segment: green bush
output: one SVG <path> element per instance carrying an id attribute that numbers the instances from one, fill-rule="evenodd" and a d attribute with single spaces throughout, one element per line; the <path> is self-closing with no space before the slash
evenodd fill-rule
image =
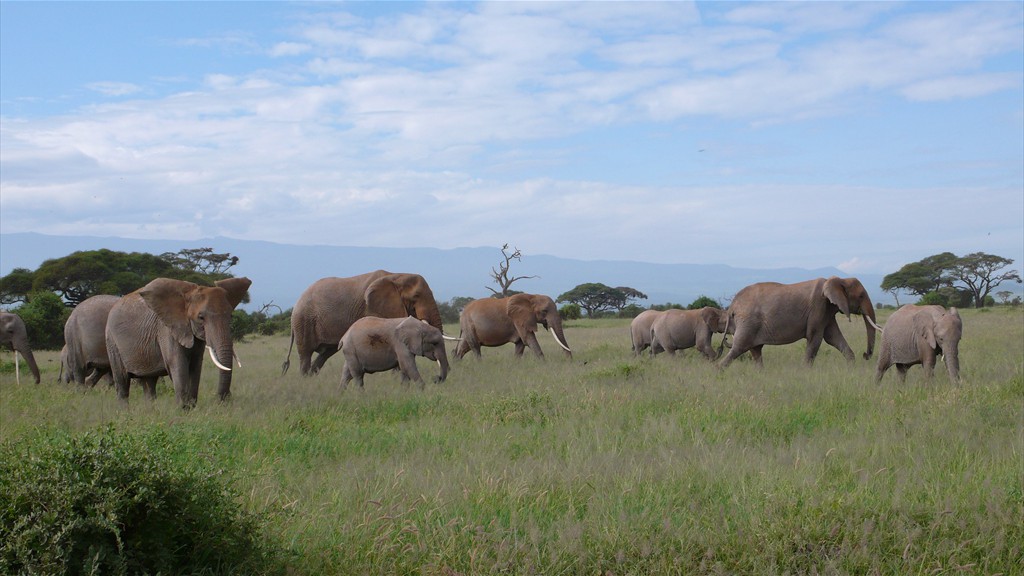
<path id="1" fill-rule="evenodd" d="M 272 550 L 263 536 L 261 518 L 241 508 L 237 496 L 222 480 L 223 473 L 198 456 L 203 442 L 158 430 L 125 434 L 109 429 L 73 438 L 44 437 L 33 446 L 6 442 L 0 446 L 0 574 L 267 574 L 275 571 Z"/>
<path id="2" fill-rule="evenodd" d="M 578 304 L 572 303 L 568 303 L 559 308 L 559 314 L 563 320 L 579 320 L 582 316 L 582 309 Z"/>
<path id="3" fill-rule="evenodd" d="M 12 311 L 22 319 L 25 324 L 30 346 L 33 350 L 60 350 L 64 343 L 63 332 L 64 325 L 71 312 L 58 295 L 47 291 L 40 291 L 29 294 L 27 303 Z"/>

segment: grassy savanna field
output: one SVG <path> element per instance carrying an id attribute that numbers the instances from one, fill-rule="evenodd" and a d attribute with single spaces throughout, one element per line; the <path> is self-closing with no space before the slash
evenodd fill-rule
<path id="1" fill-rule="evenodd" d="M 280 377 L 288 336 L 256 337 L 236 346 L 244 366 L 236 371 L 230 403 L 215 401 L 215 372 L 207 360 L 198 408 L 184 414 L 164 381 L 153 404 L 134 387 L 129 408 L 123 409 L 105 385 L 84 392 L 57 383 L 58 353 L 39 352 L 43 384 L 15 383 L 12 372 L 0 374 L 0 440 L 25 445 L 109 428 L 126 433 L 157 428 L 196 448 L 196 456 L 223 468 L 245 506 L 265 517 L 268 537 L 283 551 L 280 570 L 290 574 L 641 574 L 742 573 L 1021 574 L 1024 567 L 1024 312 L 1020 309 L 962 310 L 965 334 L 961 344 L 962 386 L 951 385 L 941 365 L 929 384 L 915 366 L 902 386 L 891 369 L 879 387 L 873 383 L 875 360 L 860 359 L 865 346 L 861 317 L 839 323 L 859 358 L 851 365 L 825 344 L 812 368 L 802 366 L 804 343 L 764 349 L 765 369 L 757 370 L 748 356 L 720 372 L 690 349 L 680 357 L 632 358 L 627 320 L 573 321 L 566 329 L 574 357 L 567 360 L 550 337 L 540 337 L 548 360 L 514 359 L 511 346 L 484 350 L 484 358 L 455 361 L 446 383 L 404 388 L 393 373 L 368 375 L 365 388 L 338 389 L 343 357 L 335 355 L 316 378 L 300 378 L 294 354 L 292 371 Z M 425 379 L 437 374 L 436 366 L 420 358 Z"/>

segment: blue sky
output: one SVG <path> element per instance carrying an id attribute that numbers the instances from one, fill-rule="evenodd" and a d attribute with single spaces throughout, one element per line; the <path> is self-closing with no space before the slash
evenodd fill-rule
<path id="1" fill-rule="evenodd" d="M 575 258 L 723 264 L 756 268 L 836 266 L 849 273 L 885 273 L 934 253 L 984 251 L 1024 261 L 1024 2 L 857 3 L 517 2 L 462 3 L 72 2 L 0 2 L 0 227 L 1 231 L 192 240 L 220 236 L 286 243 L 403 247 L 518 246 L 523 252 Z"/>

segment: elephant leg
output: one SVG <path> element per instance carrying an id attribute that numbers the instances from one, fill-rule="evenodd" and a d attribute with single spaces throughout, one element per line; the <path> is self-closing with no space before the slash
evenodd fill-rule
<path id="1" fill-rule="evenodd" d="M 522 340 L 517 340 L 515 343 L 515 350 L 514 355 L 518 358 L 523 356 L 525 349 L 525 345 Z"/>
<path id="2" fill-rule="evenodd" d="M 762 355 L 763 344 L 750 348 L 750 352 L 755 364 L 759 368 L 764 368 L 763 362 Z"/>
<path id="3" fill-rule="evenodd" d="M 419 372 L 416 364 L 415 357 L 412 353 L 398 353 L 399 366 L 403 379 L 403 383 L 407 384 L 409 380 L 413 381 L 419 384 L 421 389 L 425 389 L 425 384 Z"/>
<path id="4" fill-rule="evenodd" d="M 922 361 L 922 365 L 924 372 L 924 377 L 929 381 L 933 379 L 934 375 L 934 368 L 937 360 L 936 355 L 933 353 L 925 357 Z"/>
<path id="5" fill-rule="evenodd" d="M 111 374 L 117 396 L 122 403 L 126 404 L 128 400 L 129 390 L 130 378 L 124 366 L 120 352 L 117 348 L 108 341 L 108 354 L 111 365 Z"/>
<path id="6" fill-rule="evenodd" d="M 826 325 L 824 336 L 825 342 L 840 351 L 848 361 L 853 362 L 855 358 L 855 354 L 843 335 L 842 332 L 834 318 Z"/>
<path id="7" fill-rule="evenodd" d="M 899 378 L 900 383 L 902 384 L 906 382 L 907 373 L 909 369 L 909 366 L 905 364 L 896 364 L 897 373 Z"/>
<path id="8" fill-rule="evenodd" d="M 531 348 L 537 358 L 543 359 L 544 355 L 542 351 L 536 336 L 536 332 L 527 332 L 525 340 L 525 344 Z M 522 352 L 518 353 L 521 357 Z"/>
<path id="9" fill-rule="evenodd" d="M 313 375 L 318 374 L 320 370 L 328 359 L 335 354 L 338 350 L 337 346 L 329 346 L 325 345 L 320 347 L 316 350 L 316 357 L 313 359 L 309 369 L 308 375 Z"/>
<path id="10" fill-rule="evenodd" d="M 139 379 L 146 397 L 151 401 L 155 400 L 156 396 L 156 388 L 158 377 L 148 377 Z"/>

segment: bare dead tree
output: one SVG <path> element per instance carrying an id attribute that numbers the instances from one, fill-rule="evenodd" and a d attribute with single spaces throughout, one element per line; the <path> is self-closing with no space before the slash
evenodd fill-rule
<path id="1" fill-rule="evenodd" d="M 509 246 L 506 242 L 502 248 L 503 261 L 499 263 L 497 268 L 492 267 L 491 276 L 495 284 L 501 287 L 500 291 L 494 289 L 488 286 L 486 288 L 492 292 L 495 296 L 502 297 L 506 297 L 511 294 L 510 287 L 514 282 L 523 279 L 536 278 L 539 276 L 514 276 L 510 275 L 510 264 L 512 260 L 521 261 L 521 251 L 516 247 L 512 253 L 508 252 Z"/>

